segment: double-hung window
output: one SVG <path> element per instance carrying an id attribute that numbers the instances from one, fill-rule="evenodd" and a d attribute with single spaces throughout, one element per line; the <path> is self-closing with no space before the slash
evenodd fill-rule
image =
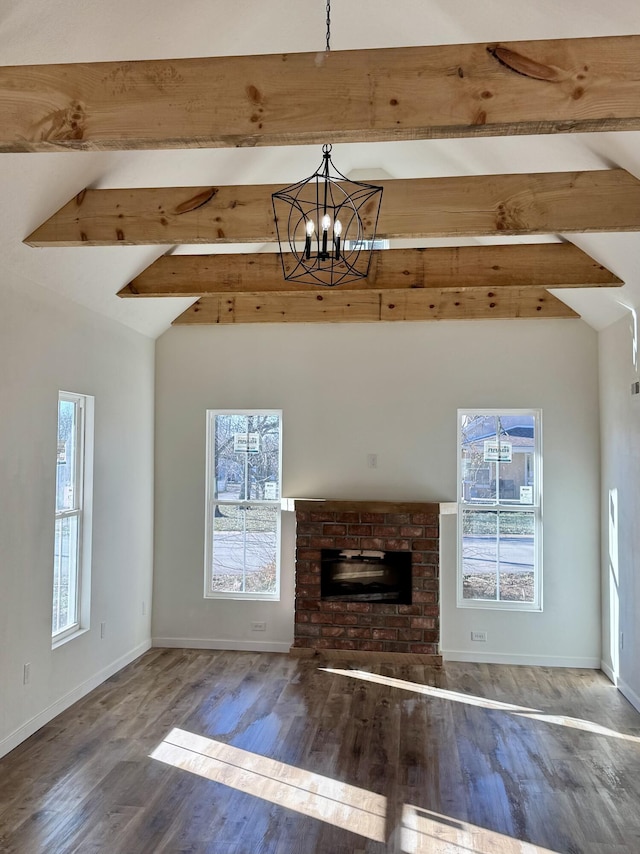
<path id="1" fill-rule="evenodd" d="M 59 391 L 58 400 L 57 460 L 55 510 L 52 635 L 54 645 L 88 626 L 91 484 L 92 460 L 92 397 Z"/>
<path id="2" fill-rule="evenodd" d="M 205 597 L 278 600 L 279 596 L 281 498 L 281 412 L 263 410 L 247 411 L 209 410 L 207 414 L 207 451 L 205 561 Z"/>
<path id="3" fill-rule="evenodd" d="M 541 542 L 542 538 L 541 511 L 541 414 L 539 410 L 475 410 L 458 411 L 458 605 L 465 607 L 488 607 L 527 610 L 542 610 Z"/>

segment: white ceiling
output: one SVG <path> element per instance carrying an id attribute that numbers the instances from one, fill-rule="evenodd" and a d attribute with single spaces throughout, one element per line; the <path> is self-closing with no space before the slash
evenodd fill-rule
<path id="1" fill-rule="evenodd" d="M 131 247 L 35 249 L 24 246 L 22 239 L 84 187 L 169 186 L 251 183 L 290 183 L 310 173 L 321 159 L 318 145 L 289 148 L 30 154 L 0 154 L 0 248 L 3 260 L 0 287 L 30 280 L 151 337 L 159 336 L 193 299 L 118 299 L 116 292 L 170 247 Z M 325 0 L 109 0 L 2 0 L 0 7 L 0 65 L 311 51 L 324 48 Z M 332 0 L 332 49 L 341 49 L 630 34 L 640 33 L 640 5 L 637 0 L 563 0 L 393 0 Z M 610 134 L 584 134 L 336 145 L 333 158 L 342 172 L 382 169 L 397 178 L 516 172 L 581 170 L 622 166 L 640 178 L 640 131 Z M 554 291 L 598 330 L 623 314 L 621 303 L 640 307 L 640 233 L 567 235 L 570 240 L 626 281 L 623 289 Z M 178 252 L 233 251 L 235 247 L 179 247 Z M 460 241 L 421 241 L 424 246 Z M 535 237 L 536 241 L 560 239 L 554 235 Z M 260 250 L 244 244 L 240 251 Z"/>

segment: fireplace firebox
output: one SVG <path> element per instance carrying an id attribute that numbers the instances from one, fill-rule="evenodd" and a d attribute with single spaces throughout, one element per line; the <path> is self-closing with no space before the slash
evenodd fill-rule
<path id="1" fill-rule="evenodd" d="M 354 549 L 321 549 L 321 599 L 330 601 L 390 603 L 411 605 L 411 551 L 389 551 Z"/>

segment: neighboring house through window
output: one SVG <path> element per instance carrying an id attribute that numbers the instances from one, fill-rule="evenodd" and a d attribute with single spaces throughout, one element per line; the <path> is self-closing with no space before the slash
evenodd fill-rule
<path id="1" fill-rule="evenodd" d="M 465 607 L 487 607 L 529 610 L 542 610 L 541 538 L 541 414 L 539 410 L 482 410 L 459 410 L 458 417 L 458 605 Z"/>
<path id="2" fill-rule="evenodd" d="M 279 599 L 281 492 L 281 412 L 263 410 L 247 411 L 209 410 L 207 414 L 207 462 L 205 556 L 205 598 Z"/>
<path id="3" fill-rule="evenodd" d="M 93 397 L 59 391 L 58 400 L 58 413 L 53 586 L 52 637 L 54 646 L 89 627 L 90 605 L 91 510 L 92 504 L 93 412 Z"/>

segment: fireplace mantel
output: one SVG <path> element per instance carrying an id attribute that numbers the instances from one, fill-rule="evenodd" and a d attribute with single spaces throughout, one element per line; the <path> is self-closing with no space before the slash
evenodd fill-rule
<path id="1" fill-rule="evenodd" d="M 439 550 L 439 520 L 441 515 L 455 512 L 456 504 L 449 502 L 408 502 L 295 499 L 294 504 L 296 515 L 296 605 L 294 643 L 290 653 L 300 656 L 323 654 L 334 657 L 371 658 L 379 661 L 398 660 L 440 665 Z M 328 601 L 321 598 L 321 555 L 323 549 L 406 551 L 411 553 L 411 604 L 341 601 Z"/>

